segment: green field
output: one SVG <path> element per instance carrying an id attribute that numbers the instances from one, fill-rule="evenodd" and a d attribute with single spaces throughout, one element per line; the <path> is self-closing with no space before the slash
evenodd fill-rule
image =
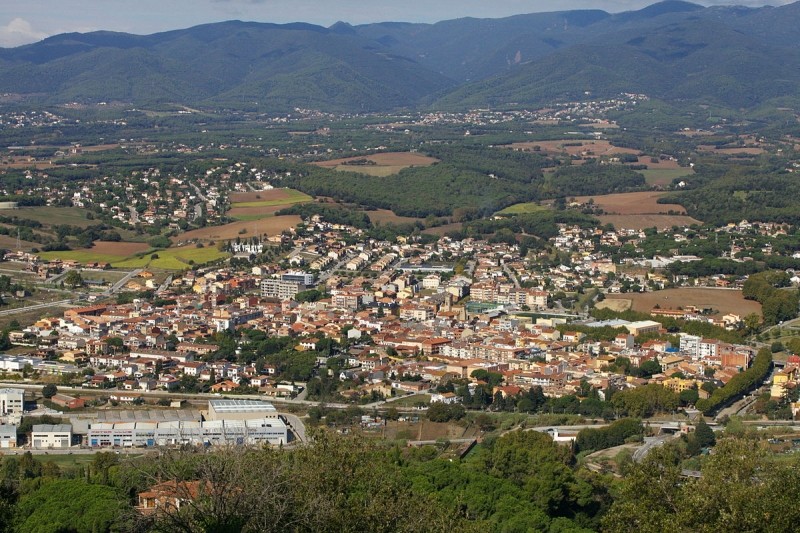
<path id="1" fill-rule="evenodd" d="M 87 210 L 78 208 L 64 207 L 34 207 L 30 208 L 22 208 L 14 210 L 3 210 L 2 214 L 16 216 L 20 218 L 38 221 L 46 225 L 70 225 L 84 227 L 100 223 L 96 220 L 90 220 L 86 218 Z"/>
<path id="2" fill-rule="evenodd" d="M 262 215 L 258 214 L 249 214 L 237 215 L 230 217 L 236 221 L 253 221 L 260 220 L 271 217 L 275 217 L 274 213 L 267 213 Z"/>
<path id="3" fill-rule="evenodd" d="M 340 165 L 333 167 L 334 170 L 342 172 L 353 172 L 368 175 L 374 177 L 386 177 L 398 174 L 402 170 L 409 167 L 406 165 L 387 165 L 383 166 L 371 165 Z"/>
<path id="4" fill-rule="evenodd" d="M 94 252 L 90 250 L 84 249 L 80 250 L 54 251 L 48 252 L 42 252 L 38 254 L 41 258 L 49 261 L 58 259 L 65 260 L 70 260 L 77 261 L 83 264 L 91 262 L 102 262 L 113 263 L 127 259 L 127 256 L 106 254 Z"/>
<path id="5" fill-rule="evenodd" d="M 641 170 L 637 171 L 645 176 L 646 183 L 649 185 L 669 185 L 674 179 L 689 176 L 694 174 L 694 170 L 689 168 L 678 168 L 676 169 L 655 169 Z"/>
<path id="6" fill-rule="evenodd" d="M 534 202 L 530 202 L 526 203 L 521 203 L 510 206 L 498 212 L 497 215 L 510 215 L 529 214 L 549 210 L 551 207 L 544 205 L 539 205 Z"/>
<path id="7" fill-rule="evenodd" d="M 90 262 L 109 262 L 113 268 L 129 269 L 146 267 L 167 270 L 183 270 L 195 264 L 199 265 L 230 256 L 214 247 L 201 248 L 189 247 L 167 249 L 153 250 L 131 256 L 123 256 L 94 253 L 90 250 L 75 250 L 51 252 L 46 252 L 39 254 L 43 259 L 50 260 L 59 259 L 77 261 L 84 264 Z M 157 255 L 158 259 L 151 259 L 153 254 Z"/>
<path id="8" fill-rule="evenodd" d="M 279 199 L 258 201 L 233 203 L 230 207 L 234 208 L 263 207 L 268 207 L 294 204 L 308 202 L 313 200 L 312 197 L 302 192 L 291 189 L 283 189 L 286 193 L 287 197 Z"/>
<path id="9" fill-rule="evenodd" d="M 158 250 L 112 263 L 114 268 L 150 268 L 168 270 L 181 270 L 227 257 L 231 255 L 214 247 L 197 248 L 193 247 L 182 247 Z M 151 258 L 154 254 L 158 256 L 155 260 Z"/>

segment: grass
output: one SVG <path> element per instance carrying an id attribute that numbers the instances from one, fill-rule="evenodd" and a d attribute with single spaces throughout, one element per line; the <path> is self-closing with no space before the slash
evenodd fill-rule
<path id="1" fill-rule="evenodd" d="M 126 256 L 97 253 L 90 250 L 69 250 L 67 251 L 60 251 L 42 252 L 38 254 L 41 258 L 49 261 L 57 259 L 78 261 L 83 264 L 91 262 L 102 262 L 113 263 L 119 261 L 125 260 Z"/>
<path id="2" fill-rule="evenodd" d="M 286 195 L 284 198 L 269 200 L 246 202 L 232 203 L 231 208 L 243 207 L 269 207 L 274 206 L 289 205 L 308 202 L 313 200 L 312 197 L 302 192 L 291 189 L 285 189 Z"/>
<path id="3" fill-rule="evenodd" d="M 427 394 L 415 394 L 393 401 L 389 402 L 385 407 L 406 408 L 415 407 L 417 403 L 422 403 L 429 404 L 431 395 Z"/>
<path id="4" fill-rule="evenodd" d="M 685 177 L 694 174 L 694 170 L 687 168 L 678 168 L 676 169 L 657 169 L 639 170 L 638 172 L 644 175 L 647 185 L 670 185 L 674 179 Z"/>
<path id="5" fill-rule="evenodd" d="M 100 223 L 96 220 L 90 220 L 86 218 L 87 210 L 78 208 L 64 207 L 35 207 L 31 208 L 23 208 L 16 210 L 3 212 L 25 219 L 36 220 L 46 225 L 70 225 L 84 227 Z"/>
<path id="6" fill-rule="evenodd" d="M 263 215 L 255 214 L 240 215 L 232 216 L 231 218 L 237 221 L 253 221 L 275 216 L 274 213 L 268 213 Z"/>
<path id="7" fill-rule="evenodd" d="M 387 177 L 397 174 L 402 170 L 409 167 L 406 165 L 389 165 L 385 166 L 363 165 L 340 165 L 333 167 L 334 170 L 344 172 L 353 172 L 368 175 L 374 177 Z"/>
<path id="8" fill-rule="evenodd" d="M 194 265 L 198 265 L 229 257 L 230 254 L 221 251 L 214 247 L 197 248 L 193 247 L 181 247 L 154 251 L 113 263 L 112 266 L 116 268 L 151 268 L 167 270 L 182 270 Z M 151 258 L 154 254 L 158 256 L 155 260 Z"/>
<path id="9" fill-rule="evenodd" d="M 539 205 L 534 202 L 529 202 L 525 203 L 521 203 L 510 206 L 498 212 L 497 215 L 510 215 L 529 214 L 549 210 L 551 207 L 544 205 Z"/>

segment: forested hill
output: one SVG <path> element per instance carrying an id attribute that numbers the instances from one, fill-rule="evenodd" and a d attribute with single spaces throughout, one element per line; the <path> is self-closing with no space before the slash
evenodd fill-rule
<path id="1" fill-rule="evenodd" d="M 707 103 L 735 109 L 763 105 L 794 106 L 800 94 L 800 2 L 780 7 L 705 7 L 681 1 L 668 0 L 637 11 L 615 14 L 594 10 L 567 11 L 520 15 L 498 19 L 455 19 L 434 24 L 382 23 L 353 26 L 342 22 L 327 28 L 302 23 L 283 25 L 230 21 L 144 36 L 107 32 L 58 35 L 30 45 L 0 51 L 0 92 L 18 94 L 43 103 L 119 101 L 142 104 L 160 102 L 288 112 L 296 107 L 336 111 L 375 111 L 414 107 L 462 108 L 512 104 L 535 105 L 558 100 L 610 96 L 623 92 L 644 93 L 663 100 Z"/>

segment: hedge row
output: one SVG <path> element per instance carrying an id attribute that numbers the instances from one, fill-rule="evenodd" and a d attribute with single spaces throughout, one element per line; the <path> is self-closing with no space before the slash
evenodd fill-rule
<path id="1" fill-rule="evenodd" d="M 724 386 L 715 390 L 708 399 L 702 399 L 697 402 L 696 407 L 706 415 L 711 414 L 720 408 L 736 400 L 752 389 L 758 383 L 764 379 L 770 371 L 772 366 L 772 354 L 769 347 L 763 347 L 757 354 L 750 368 L 747 370 L 735 376 Z"/>

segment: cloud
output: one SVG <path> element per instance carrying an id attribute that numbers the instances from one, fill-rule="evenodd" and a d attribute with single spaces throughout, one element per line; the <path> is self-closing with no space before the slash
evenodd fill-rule
<path id="1" fill-rule="evenodd" d="M 0 46 L 5 47 L 13 47 L 38 41 L 48 37 L 48 34 L 35 30 L 29 22 L 21 18 L 15 18 L 4 26 L 0 26 Z"/>

